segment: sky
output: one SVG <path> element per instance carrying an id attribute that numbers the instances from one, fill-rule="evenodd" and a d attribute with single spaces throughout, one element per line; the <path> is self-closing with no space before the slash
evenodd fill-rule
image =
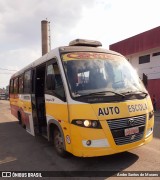
<path id="1" fill-rule="evenodd" d="M 4 88 L 9 84 L 9 80 L 12 74 L 19 70 L 40 57 L 41 57 L 41 21 L 46 19 L 50 21 L 51 39 L 51 49 L 61 46 L 68 45 L 70 41 L 79 38 L 85 39 L 98 40 L 102 42 L 104 48 L 109 49 L 109 45 L 156 27 L 160 25 L 160 1 L 158 0 L 0 0 L 0 88 Z"/>

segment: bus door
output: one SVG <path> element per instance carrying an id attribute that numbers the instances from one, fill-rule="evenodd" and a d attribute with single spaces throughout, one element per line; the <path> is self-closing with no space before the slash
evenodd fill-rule
<path id="1" fill-rule="evenodd" d="M 32 72 L 32 90 L 31 97 L 32 111 L 33 123 L 35 135 L 39 133 L 38 128 L 38 120 L 37 115 L 36 104 L 35 89 L 36 85 L 35 87 L 36 77 L 36 69 L 33 69 Z"/>
<path id="2" fill-rule="evenodd" d="M 68 105 L 66 99 L 64 88 L 64 85 L 62 79 L 62 75 L 61 75 L 59 66 L 56 58 L 54 58 L 47 62 L 46 67 L 46 76 L 45 95 L 45 100 L 46 112 L 46 116 L 48 124 L 52 123 L 52 122 L 59 126 L 59 128 L 66 129 L 65 134 L 69 130 L 68 123 Z"/>
<path id="3" fill-rule="evenodd" d="M 28 132 L 32 135 L 34 136 L 35 135 L 34 130 L 33 120 L 32 111 L 32 100 L 31 96 L 32 88 L 32 70 L 29 70 L 24 73 L 24 93 L 22 97 L 22 104 L 23 104 L 22 108 L 24 113 L 24 117 L 23 117 L 27 132 Z"/>
<path id="4" fill-rule="evenodd" d="M 33 119 L 35 134 L 40 134 L 44 136 L 46 136 L 47 132 L 47 126 L 45 112 L 45 100 L 44 96 L 45 72 L 45 64 L 44 64 L 37 67 L 33 71 L 32 75 L 33 79 L 32 84 L 33 89 L 32 92 L 32 111 Z"/>

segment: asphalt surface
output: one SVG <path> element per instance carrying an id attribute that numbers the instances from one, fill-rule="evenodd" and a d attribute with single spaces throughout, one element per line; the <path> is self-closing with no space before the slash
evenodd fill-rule
<path id="1" fill-rule="evenodd" d="M 10 114 L 9 102 L 0 100 L 0 171 L 60 171 L 64 172 L 65 177 L 65 171 L 79 171 L 77 172 L 90 171 L 96 172 L 103 171 L 108 172 L 109 179 L 114 179 L 117 177 L 111 177 L 116 173 L 112 171 L 118 172 L 125 171 L 160 171 L 160 113 L 156 113 L 155 118 L 154 137 L 152 141 L 148 144 L 130 151 L 118 154 L 108 156 L 87 158 L 82 158 L 76 157 L 71 155 L 66 159 L 60 157 L 56 154 L 52 144 L 48 143 L 46 139 L 40 136 L 34 137 L 27 133 L 18 123 L 15 117 Z M 84 178 L 80 177 L 70 177 L 66 179 L 105 179 L 105 177 L 88 177 Z M 117 179 L 127 179 L 129 178 L 120 177 Z M 156 179 L 152 178 L 146 177 L 143 179 Z M 137 178 L 132 178 L 133 179 L 139 179 Z"/>

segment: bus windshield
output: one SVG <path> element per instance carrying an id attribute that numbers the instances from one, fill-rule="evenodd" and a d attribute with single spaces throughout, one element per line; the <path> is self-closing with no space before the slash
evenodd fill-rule
<path id="1" fill-rule="evenodd" d="M 102 53 L 80 52 L 76 52 L 78 53 L 73 52 L 62 55 L 64 67 L 68 82 L 71 93 L 73 97 L 83 96 L 88 94 L 102 92 L 110 92 L 119 93 L 123 94 L 131 92 L 146 92 L 145 88 L 142 83 L 136 71 L 124 57 L 120 56 Z"/>

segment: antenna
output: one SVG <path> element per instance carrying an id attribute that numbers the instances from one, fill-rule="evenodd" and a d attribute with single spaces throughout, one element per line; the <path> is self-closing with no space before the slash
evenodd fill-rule
<path id="1" fill-rule="evenodd" d="M 51 51 L 51 35 L 50 26 L 50 22 L 48 22 L 48 34 L 49 44 L 48 42 L 49 47 L 49 51 Z"/>

